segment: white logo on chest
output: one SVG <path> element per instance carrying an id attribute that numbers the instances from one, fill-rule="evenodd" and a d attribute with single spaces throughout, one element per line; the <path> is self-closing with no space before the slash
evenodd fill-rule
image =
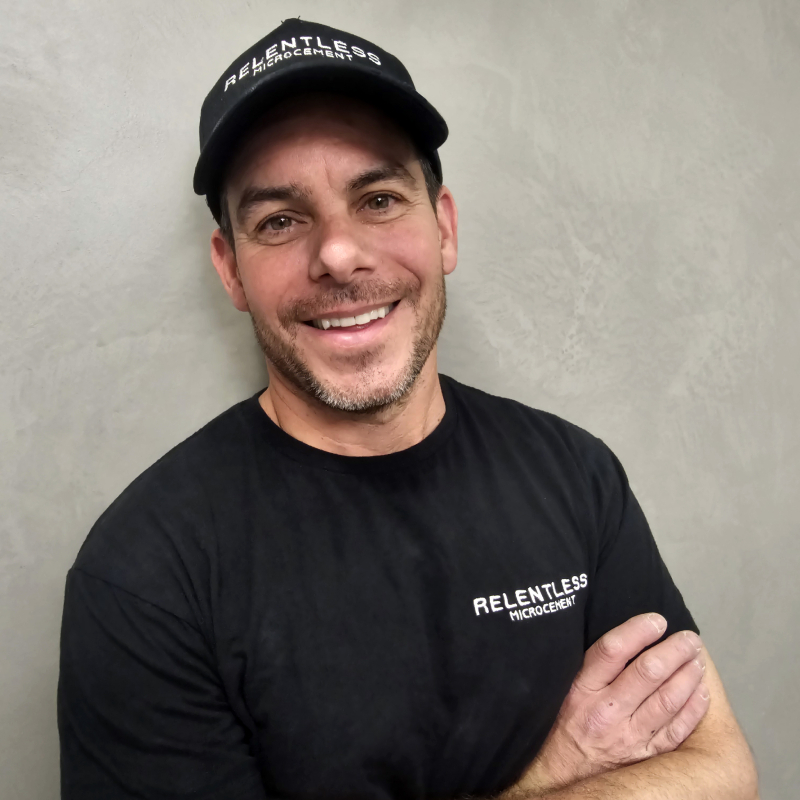
<path id="1" fill-rule="evenodd" d="M 507 610 L 512 620 L 528 619 L 564 610 L 575 605 L 576 593 L 588 586 L 588 579 L 585 573 L 523 589 L 518 589 L 512 593 L 512 599 L 516 602 L 510 602 L 507 593 L 474 598 L 473 605 L 477 617 L 483 612 L 489 614 Z"/>

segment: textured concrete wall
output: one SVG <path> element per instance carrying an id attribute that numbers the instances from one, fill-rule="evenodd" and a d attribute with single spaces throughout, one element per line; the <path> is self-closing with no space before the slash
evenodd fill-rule
<path id="1" fill-rule="evenodd" d="M 0 688 L 0 795 L 6 800 L 56 799 L 58 765 L 54 707 L 59 626 L 64 574 L 93 520 L 135 475 L 200 424 L 262 384 L 265 376 L 246 321 L 230 308 L 206 257 L 211 220 L 190 188 L 199 103 L 231 58 L 287 16 L 297 14 L 363 34 L 401 56 L 451 125 L 452 135 L 442 154 L 447 181 L 461 203 L 462 263 L 449 281 L 450 309 L 441 349 L 442 370 L 460 379 L 556 412 L 601 435 L 619 453 L 721 672 L 761 768 L 764 800 L 796 797 L 800 730 L 797 680 L 800 477 L 800 320 L 800 3 L 794 0 L 598 0 L 317 2 L 146 0 L 128 3 L 0 0 L 0 209 L 2 284 L 0 299 Z"/>

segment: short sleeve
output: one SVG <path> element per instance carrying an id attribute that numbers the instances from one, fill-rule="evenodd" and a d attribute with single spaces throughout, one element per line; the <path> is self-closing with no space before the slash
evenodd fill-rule
<path id="1" fill-rule="evenodd" d="M 623 468 L 614 455 L 605 446 L 593 466 L 592 483 L 599 538 L 595 573 L 590 578 L 590 589 L 586 612 L 585 643 L 587 648 L 609 630 L 638 614 L 656 612 L 664 616 L 668 624 L 664 637 L 683 629 L 699 631 L 664 563 L 643 512 L 631 490 Z"/>
<path id="2" fill-rule="evenodd" d="M 62 628 L 58 704 L 63 800 L 123 800 L 143 798 L 154 800 L 264 800 L 265 794 L 257 763 L 249 748 L 247 731 L 232 712 L 218 678 L 209 645 L 199 630 L 176 616 L 74 567 L 67 580 Z"/>

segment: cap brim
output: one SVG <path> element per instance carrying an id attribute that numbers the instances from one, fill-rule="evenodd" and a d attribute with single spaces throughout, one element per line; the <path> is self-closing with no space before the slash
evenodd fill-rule
<path id="1" fill-rule="evenodd" d="M 447 139 L 448 129 L 443 118 L 424 97 L 407 86 L 384 75 L 350 63 L 342 64 L 331 63 L 327 64 L 296 64 L 291 70 L 256 83 L 230 110 L 219 119 L 203 147 L 195 169 L 193 184 L 195 193 L 202 195 L 217 191 L 222 173 L 237 149 L 247 129 L 277 103 L 305 92 L 330 92 L 354 97 L 378 108 L 407 132 L 417 146 L 427 155 L 435 157 L 434 167 L 441 177 L 441 168 L 435 151 Z"/>

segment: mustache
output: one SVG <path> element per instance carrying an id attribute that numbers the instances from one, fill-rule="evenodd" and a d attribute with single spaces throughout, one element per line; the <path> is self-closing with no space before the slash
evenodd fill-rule
<path id="1" fill-rule="evenodd" d="M 414 305 L 419 286 L 403 280 L 386 281 L 371 279 L 346 285 L 333 290 L 329 290 L 312 298 L 299 299 L 289 303 L 278 312 L 278 318 L 283 327 L 288 327 L 300 321 L 316 318 L 328 312 L 344 305 L 381 303 L 387 304 L 408 295 Z"/>

